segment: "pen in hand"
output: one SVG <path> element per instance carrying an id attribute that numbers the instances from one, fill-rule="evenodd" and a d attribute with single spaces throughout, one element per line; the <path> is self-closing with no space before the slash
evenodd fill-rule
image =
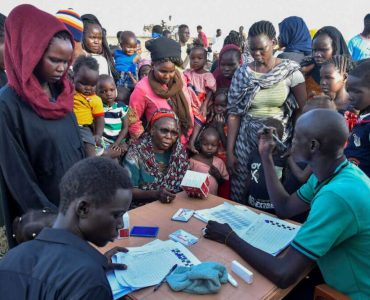
<path id="1" fill-rule="evenodd" d="M 158 290 L 163 283 L 166 282 L 167 277 L 177 268 L 177 264 L 175 264 L 170 270 L 159 283 L 155 286 L 153 292 L 154 290 L 154 292 Z"/>

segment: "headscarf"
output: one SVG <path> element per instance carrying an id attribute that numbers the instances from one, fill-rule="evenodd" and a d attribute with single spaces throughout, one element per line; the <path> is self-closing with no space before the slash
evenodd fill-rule
<path id="1" fill-rule="evenodd" d="M 311 38 L 310 33 L 303 19 L 295 16 L 290 16 L 292 17 L 285 18 L 279 25 L 280 36 L 279 37 L 281 42 L 285 47 L 285 52 L 302 52 L 306 56 L 311 54 Z"/>
<path id="2" fill-rule="evenodd" d="M 101 53 L 105 58 L 107 61 L 109 68 L 110 71 L 115 80 L 119 80 L 120 76 L 119 72 L 115 69 L 115 63 L 111 53 L 110 50 L 107 39 L 106 35 L 106 31 L 101 24 L 95 15 L 91 14 L 85 14 L 81 16 L 81 17 L 84 27 L 84 34 L 85 34 L 89 24 L 96 24 L 100 26 L 102 30 L 102 53 Z M 83 46 L 86 51 L 86 45 L 84 45 L 84 40 L 83 42 Z"/>
<path id="3" fill-rule="evenodd" d="M 58 119 L 62 118 L 73 109 L 73 88 L 72 83 L 67 79 L 66 72 L 58 83 L 61 87 L 61 91 L 55 102 L 51 102 L 49 98 L 42 88 L 37 78 L 34 73 L 35 69 L 48 47 L 51 40 L 55 34 L 61 31 L 67 31 L 63 23 L 53 16 L 31 5 L 26 4 L 15 7 L 11 12 L 5 22 L 5 29 L 6 35 L 4 57 L 9 84 L 23 100 L 28 103 L 39 116 L 46 119 Z M 73 39 L 71 35 L 70 36 L 73 45 Z"/>
<path id="4" fill-rule="evenodd" d="M 160 37 L 158 38 L 153 40 L 145 47 L 150 51 L 151 55 L 151 58 L 153 62 L 172 57 L 181 58 L 181 47 L 179 43 L 171 39 L 169 39 L 164 37 Z"/>
<path id="5" fill-rule="evenodd" d="M 216 80 L 216 84 L 217 88 L 229 88 L 231 84 L 231 79 L 224 77 L 220 69 L 220 65 L 221 61 L 222 58 L 225 53 L 232 50 L 237 51 L 241 53 L 241 49 L 237 46 L 233 44 L 228 44 L 223 47 L 219 55 L 218 66 L 216 69 L 213 73 L 214 76 Z M 242 64 L 243 62 L 241 56 L 239 63 Z"/>
<path id="6" fill-rule="evenodd" d="M 162 84 L 157 81 L 154 77 L 153 70 L 149 72 L 148 79 L 149 79 L 149 83 L 155 94 L 160 97 L 168 100 L 168 102 L 175 113 L 178 117 L 180 122 L 180 127 L 181 133 L 187 136 L 188 131 L 192 126 L 192 121 L 188 102 L 183 92 L 183 82 L 180 71 L 176 69 L 174 78 L 168 83 L 168 89 L 165 89 Z"/>
<path id="7" fill-rule="evenodd" d="M 173 111 L 165 109 L 160 109 L 156 111 L 155 111 L 152 116 L 149 123 L 149 126 L 152 127 L 154 123 L 160 119 L 165 118 L 170 118 L 175 120 L 178 125 L 179 121 L 176 115 Z"/>
<path id="8" fill-rule="evenodd" d="M 346 43 L 340 31 L 336 28 L 332 26 L 325 26 L 318 30 L 315 35 L 314 34 L 313 40 L 319 36 L 319 35 L 326 34 L 332 39 L 332 45 L 334 49 L 334 51 L 333 55 L 343 55 L 350 56 L 350 52 L 349 51 Z"/>

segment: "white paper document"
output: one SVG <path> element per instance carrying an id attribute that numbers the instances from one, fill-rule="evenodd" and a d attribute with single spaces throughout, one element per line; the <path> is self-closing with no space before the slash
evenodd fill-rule
<path id="1" fill-rule="evenodd" d="M 226 202 L 224 204 L 208 209 L 199 210 L 195 212 L 194 216 L 205 222 L 212 220 L 221 223 L 228 223 L 233 230 L 244 240 L 253 246 L 270 254 L 275 256 L 288 246 L 295 236 L 300 228 L 300 226 L 279 219 L 265 214 L 258 214 L 245 207 L 241 208 Z"/>

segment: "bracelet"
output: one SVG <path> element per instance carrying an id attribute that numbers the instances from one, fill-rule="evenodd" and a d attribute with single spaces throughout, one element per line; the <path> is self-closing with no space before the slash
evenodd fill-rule
<path id="1" fill-rule="evenodd" d="M 225 245 L 227 245 L 227 240 L 230 236 L 233 232 L 234 234 L 234 231 L 232 230 L 226 235 L 225 239 L 225 243 L 224 241 Z"/>

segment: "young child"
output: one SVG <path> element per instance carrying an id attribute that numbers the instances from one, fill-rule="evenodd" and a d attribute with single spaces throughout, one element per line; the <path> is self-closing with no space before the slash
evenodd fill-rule
<path id="1" fill-rule="evenodd" d="M 265 177 L 261 157 L 257 148 L 251 155 L 248 165 L 248 170 L 249 174 L 247 182 L 248 197 L 246 204 L 250 206 L 270 213 L 274 213 L 274 206 L 269 197 L 265 181 Z M 274 151 L 273 156 L 276 174 L 286 190 L 291 193 L 298 189 L 301 184 L 298 183 L 285 176 L 285 172 L 287 165 L 287 159 L 282 157 L 282 155 L 286 149 L 278 143 Z M 282 124 L 279 120 L 272 118 L 266 118 L 263 124 L 267 127 L 274 127 L 276 136 L 281 140 L 284 129 Z"/>
<path id="2" fill-rule="evenodd" d="M 85 148 L 85 152 L 88 157 L 96 155 L 95 148 L 97 146 L 101 147 L 101 141 L 104 128 L 104 113 L 102 101 L 100 97 L 95 94 L 99 73 L 99 66 L 97 62 L 93 57 L 87 56 L 79 56 L 76 60 L 73 66 L 75 90 L 74 101 L 74 107 L 73 109 L 77 119 L 80 128 L 80 132 Z"/>
<path id="3" fill-rule="evenodd" d="M 127 119 L 128 106 L 123 104 L 120 108 L 116 102 L 117 95 L 117 91 L 116 86 L 114 80 L 111 76 L 107 75 L 100 75 L 98 80 L 97 87 L 97 93 L 101 98 L 103 102 L 104 114 L 104 120 L 105 122 L 103 134 L 103 139 L 107 147 L 109 148 L 120 150 L 122 156 L 127 150 L 127 146 L 125 140 L 127 136 L 128 130 L 128 117 Z"/>
<path id="4" fill-rule="evenodd" d="M 212 97 L 212 93 L 216 91 L 216 80 L 212 74 L 204 69 L 207 62 L 207 53 L 202 44 L 195 43 L 189 54 L 191 69 L 184 70 L 184 75 L 187 81 L 187 85 L 194 91 L 196 95 L 193 99 L 194 127 L 192 135 L 189 142 L 189 148 L 192 152 L 197 153 L 194 145 L 201 127 L 205 124 L 211 97 Z"/>
<path id="5" fill-rule="evenodd" d="M 209 173 L 211 175 L 210 180 L 209 193 L 217 196 L 218 185 L 223 183 L 225 180 L 229 180 L 229 176 L 225 164 L 221 159 L 216 156 L 220 139 L 219 135 L 216 129 L 212 127 L 208 127 L 201 132 L 200 137 L 200 142 L 199 153 L 194 155 L 190 160 L 190 169 L 194 171 L 205 173 Z"/>
<path id="6" fill-rule="evenodd" d="M 148 76 L 149 73 L 152 68 L 151 65 L 151 60 L 149 59 L 143 59 L 139 61 L 138 66 L 138 79 L 140 80 L 145 77 Z"/>
<path id="7" fill-rule="evenodd" d="M 31 210 L 24 214 L 20 217 L 16 217 L 13 222 L 13 238 L 15 238 L 18 244 L 34 239 L 40 232 L 44 228 L 49 227 L 51 228 L 55 220 L 57 215 L 56 213 L 46 209 L 40 210 Z"/>
<path id="8" fill-rule="evenodd" d="M 123 31 L 120 35 L 120 45 L 122 50 L 117 49 L 114 53 L 115 65 L 116 70 L 120 72 L 121 76 L 117 83 L 118 86 L 123 86 L 132 89 L 134 88 L 134 81 L 137 80 L 137 63 L 140 59 L 140 57 L 137 53 L 137 39 L 134 33 L 130 31 Z"/>
<path id="9" fill-rule="evenodd" d="M 370 61 L 366 61 L 359 64 L 354 70 L 350 72 L 347 82 L 347 89 L 351 106 L 355 109 L 359 111 L 359 118 L 350 135 L 347 146 L 344 151 L 345 154 L 348 159 L 355 164 L 370 177 Z"/>
<path id="10" fill-rule="evenodd" d="M 226 163 L 226 137 L 227 129 L 226 116 L 227 102 L 228 92 L 228 88 L 218 88 L 214 95 L 213 103 L 207 116 L 207 125 L 213 127 L 217 130 L 220 137 L 220 142 L 217 155 L 220 158 Z"/>
<path id="11" fill-rule="evenodd" d="M 328 61 L 324 62 L 320 70 L 320 87 L 323 93 L 331 98 L 334 102 L 337 107 L 338 112 L 342 114 L 348 109 L 349 103 L 348 94 L 345 88 L 345 84 L 347 80 L 350 62 L 347 56 L 340 55 L 336 55 L 329 59 Z"/>

